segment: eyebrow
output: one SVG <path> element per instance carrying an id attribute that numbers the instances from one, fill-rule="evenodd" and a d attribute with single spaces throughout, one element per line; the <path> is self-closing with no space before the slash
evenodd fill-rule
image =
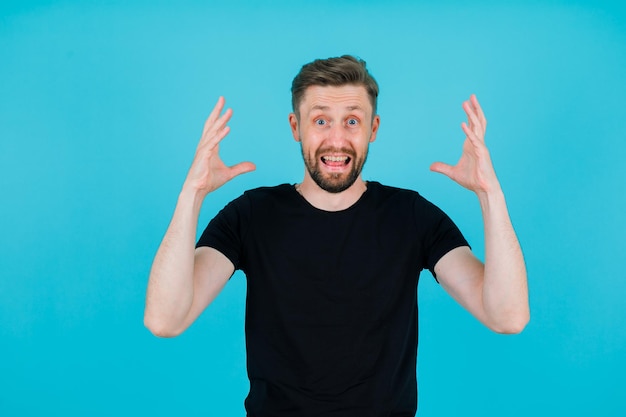
<path id="1" fill-rule="evenodd" d="M 322 110 L 322 111 L 331 109 L 329 108 L 331 107 L 324 105 L 316 105 L 312 107 L 311 110 Z M 358 105 L 354 105 L 352 106 L 348 106 L 344 108 L 348 110 L 351 111 L 356 110 L 365 111 Z"/>

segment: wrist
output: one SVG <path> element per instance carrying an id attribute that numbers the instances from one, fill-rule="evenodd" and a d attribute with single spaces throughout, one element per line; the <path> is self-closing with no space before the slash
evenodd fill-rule
<path id="1" fill-rule="evenodd" d="M 185 182 L 179 194 L 178 199 L 179 204 L 191 205 L 193 207 L 199 210 L 205 198 L 208 193 L 205 191 L 197 188 L 190 184 Z"/>
<path id="2" fill-rule="evenodd" d="M 505 204 L 505 199 L 504 194 L 499 184 L 494 185 L 496 186 L 491 187 L 487 190 L 484 190 L 476 193 L 481 207 L 484 210 L 488 209 L 488 208 Z"/>

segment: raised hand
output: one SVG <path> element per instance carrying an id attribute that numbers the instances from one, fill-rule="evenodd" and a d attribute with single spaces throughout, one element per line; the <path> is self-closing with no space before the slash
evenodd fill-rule
<path id="1" fill-rule="evenodd" d="M 437 277 L 442 286 L 462 305 L 489 328 L 500 333 L 519 333 L 527 323 L 530 316 L 526 270 L 522 252 L 510 219 L 505 199 L 494 170 L 484 139 L 487 122 L 476 97 L 472 95 L 469 100 L 463 103 L 463 108 L 467 115 L 469 122 L 463 122 L 461 126 L 466 135 L 462 154 L 457 164 L 453 166 L 438 162 L 431 165 L 431 170 L 443 174 L 477 194 L 483 216 L 485 253 L 485 264 L 480 263 L 467 247 L 457 248 L 442 257 L 436 266 Z"/>
<path id="2" fill-rule="evenodd" d="M 243 162 L 229 167 L 224 164 L 219 155 L 219 144 L 224 137 L 229 133 L 230 129 L 227 124 L 232 115 L 232 111 L 229 107 L 222 115 L 225 101 L 221 96 L 205 123 L 201 139 L 197 147 L 196 153 L 184 185 L 190 187 L 199 192 L 204 196 L 218 188 L 236 176 L 251 171 L 255 170 L 255 165 L 250 162 Z"/>
<path id="3" fill-rule="evenodd" d="M 464 187 L 478 194 L 496 190 L 500 187 L 484 140 L 487 123 L 486 119 L 475 95 L 471 95 L 470 99 L 463 103 L 463 108 L 467 115 L 469 121 L 461 124 L 462 129 L 466 135 L 462 154 L 457 164 L 453 166 L 440 162 L 435 162 L 430 166 L 431 171 L 437 172 L 447 176 Z"/>

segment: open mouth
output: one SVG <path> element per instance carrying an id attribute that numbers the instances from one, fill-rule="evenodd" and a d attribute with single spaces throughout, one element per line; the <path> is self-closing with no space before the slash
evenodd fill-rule
<path id="1" fill-rule="evenodd" d="M 344 155 L 342 156 L 328 155 L 327 156 L 323 156 L 321 157 L 321 161 L 326 165 L 332 167 L 340 167 L 348 165 L 348 164 L 351 160 L 352 159 L 348 156 Z"/>

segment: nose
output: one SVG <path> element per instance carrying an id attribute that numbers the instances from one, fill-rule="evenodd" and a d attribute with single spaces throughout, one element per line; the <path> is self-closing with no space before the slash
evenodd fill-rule
<path id="1" fill-rule="evenodd" d="M 328 134 L 328 141 L 330 145 L 340 148 L 345 144 L 346 140 L 346 133 L 344 128 L 341 123 L 334 123 L 329 127 Z"/>

